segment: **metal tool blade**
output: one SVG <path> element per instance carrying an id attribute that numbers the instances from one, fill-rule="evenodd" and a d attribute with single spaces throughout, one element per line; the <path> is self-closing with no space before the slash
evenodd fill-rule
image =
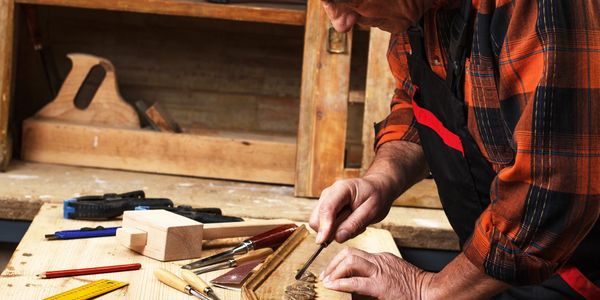
<path id="1" fill-rule="evenodd" d="M 328 246 L 328 244 L 326 243 L 322 243 L 319 247 L 306 262 L 300 270 L 296 273 L 295 278 L 297 280 L 299 280 L 306 271 L 317 257 L 322 251 L 322 250 Z"/>
<path id="2" fill-rule="evenodd" d="M 197 275 L 217 270 L 219 270 L 227 268 L 234 266 L 235 262 L 234 260 L 230 259 L 230 260 L 199 268 L 199 269 L 193 271 Z"/>
<path id="3" fill-rule="evenodd" d="M 192 295 L 200 299 L 205 300 L 212 300 L 212 299 L 204 295 L 193 289 L 189 289 L 188 292 Z"/>
<path id="4" fill-rule="evenodd" d="M 232 250 L 220 253 L 207 257 L 183 266 L 181 267 L 184 269 L 188 269 L 190 270 L 199 268 L 207 266 L 224 261 L 225 261 L 233 257 L 235 254 Z"/>

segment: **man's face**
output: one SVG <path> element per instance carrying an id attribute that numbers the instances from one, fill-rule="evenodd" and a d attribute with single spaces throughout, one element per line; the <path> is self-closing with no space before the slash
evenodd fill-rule
<path id="1" fill-rule="evenodd" d="M 403 32 L 411 25 L 421 18 L 425 11 L 431 7 L 433 0 L 333 0 L 323 0 L 323 6 L 335 29 L 340 32 L 347 32 L 357 23 L 365 26 L 374 27 L 393 33 Z"/>

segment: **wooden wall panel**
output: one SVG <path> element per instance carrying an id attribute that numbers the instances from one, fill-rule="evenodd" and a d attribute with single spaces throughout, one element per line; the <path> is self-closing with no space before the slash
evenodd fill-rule
<path id="1" fill-rule="evenodd" d="M 11 154 L 11 145 L 8 130 L 8 122 L 9 118 L 10 102 L 12 94 L 12 82 L 11 80 L 13 72 L 13 51 L 14 45 L 13 41 L 14 37 L 14 16 L 15 8 L 12 0 L 0 0 L 0 170 L 4 170 L 9 162 Z"/>
<path id="2" fill-rule="evenodd" d="M 299 196 L 317 197 L 324 188 L 343 177 L 344 161 L 344 148 L 346 135 L 348 104 L 350 57 L 352 34 L 348 32 L 348 54 L 332 54 L 327 51 L 328 31 L 330 26 L 320 0 L 309 0 L 307 10 L 307 20 L 314 20 L 306 25 L 299 126 L 297 145 L 297 154 L 295 194 Z"/>

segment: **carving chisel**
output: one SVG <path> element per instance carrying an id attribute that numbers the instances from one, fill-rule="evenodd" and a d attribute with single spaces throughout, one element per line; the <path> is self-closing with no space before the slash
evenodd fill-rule
<path id="1" fill-rule="evenodd" d="M 160 281 L 179 291 L 192 295 L 200 299 L 205 300 L 213 300 L 208 297 L 195 290 L 192 286 L 174 274 L 164 269 L 158 268 L 153 271 L 156 278 Z"/>
<path id="2" fill-rule="evenodd" d="M 244 241 L 239 245 L 230 250 L 207 257 L 181 267 L 184 269 L 195 269 L 206 266 L 225 261 L 237 255 L 245 254 L 252 250 L 255 250 L 263 248 L 274 248 L 282 244 L 296 229 L 298 225 L 293 224 L 283 225 L 271 230 L 248 239 Z"/>
<path id="3" fill-rule="evenodd" d="M 196 290 L 201 291 L 207 295 L 211 298 L 215 300 L 220 300 L 211 287 L 203 280 L 200 277 L 189 270 L 181 270 L 181 274 L 182 278 Z"/>
<path id="4" fill-rule="evenodd" d="M 213 271 L 222 269 L 235 267 L 254 260 L 264 259 L 268 256 L 273 253 L 273 250 L 270 248 L 257 249 L 259 250 L 252 251 L 238 258 L 233 258 L 226 261 L 203 267 L 196 270 L 192 273 L 198 274 L 197 275 Z"/>
<path id="5" fill-rule="evenodd" d="M 321 243 L 319 247 L 310 257 L 305 263 L 301 269 L 297 271 L 294 279 L 299 280 L 309 267 L 312 263 L 318 256 L 329 244 L 334 238 L 335 234 L 325 242 Z M 339 213 L 336 218 L 332 227 L 332 231 L 337 229 L 340 224 L 352 213 L 351 209 L 346 207 Z"/>

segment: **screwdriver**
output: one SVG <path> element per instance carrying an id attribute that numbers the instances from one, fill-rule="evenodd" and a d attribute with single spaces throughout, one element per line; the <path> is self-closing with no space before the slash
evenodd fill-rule
<path id="1" fill-rule="evenodd" d="M 237 258 L 233 258 L 226 261 L 203 267 L 196 270 L 192 273 L 198 274 L 197 275 L 217 270 L 234 267 L 241 265 L 247 262 L 264 258 L 268 256 L 273 253 L 273 249 L 269 248 L 265 248 L 261 249 L 255 250 Z"/>
<path id="2" fill-rule="evenodd" d="M 334 237 L 325 242 L 321 243 L 319 247 L 309 258 L 305 263 L 302 268 L 298 270 L 295 276 L 295 280 L 299 280 L 313 262 L 323 250 L 327 247 Z M 335 230 L 352 212 L 351 208 L 346 207 L 340 211 L 337 215 L 331 230 Z"/>
<path id="3" fill-rule="evenodd" d="M 215 300 L 220 300 L 218 296 L 214 293 L 213 289 L 203 280 L 197 275 L 193 272 L 189 270 L 181 270 L 181 276 L 187 283 L 191 285 L 193 289 L 201 291 L 206 294 L 210 297 Z"/>
<path id="4" fill-rule="evenodd" d="M 192 263 L 182 266 L 183 269 L 195 269 L 206 266 L 225 261 L 235 256 L 236 255 L 245 254 L 252 250 L 270 247 L 270 248 L 274 248 L 282 244 L 296 229 L 298 225 L 292 224 L 286 224 L 288 225 L 283 225 L 276 228 L 243 241 L 241 244 L 229 250 L 204 258 Z"/>
<path id="5" fill-rule="evenodd" d="M 200 299 L 205 300 L 213 300 L 206 296 L 205 296 L 194 289 L 187 283 L 183 280 L 172 273 L 164 269 L 158 268 L 154 270 L 155 277 L 160 281 L 179 291 L 192 295 Z"/>

